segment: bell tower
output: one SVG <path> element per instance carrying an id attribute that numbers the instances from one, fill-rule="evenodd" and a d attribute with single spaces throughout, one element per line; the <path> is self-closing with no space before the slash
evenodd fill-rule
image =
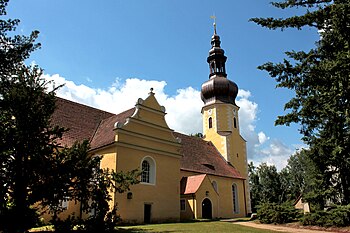
<path id="1" fill-rule="evenodd" d="M 214 22 L 214 33 L 211 39 L 211 47 L 207 61 L 209 65 L 209 80 L 208 80 L 202 84 L 201 93 L 201 98 L 204 103 L 202 108 L 203 130 L 204 139 L 213 143 L 225 159 L 228 162 L 237 169 L 244 178 L 246 178 L 245 185 L 245 190 L 247 197 L 249 197 L 248 184 L 248 172 L 246 146 L 246 142 L 240 134 L 239 117 L 238 113 L 239 109 L 235 102 L 238 92 L 238 87 L 236 83 L 227 78 L 226 67 L 225 67 L 227 58 L 221 46 L 220 38 L 216 31 L 216 25 Z M 250 204 L 246 207 L 250 210 Z"/>

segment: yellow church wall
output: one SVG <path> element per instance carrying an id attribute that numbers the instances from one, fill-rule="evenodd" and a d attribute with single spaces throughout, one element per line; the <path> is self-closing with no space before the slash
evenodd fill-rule
<path id="1" fill-rule="evenodd" d="M 226 160 L 228 160 L 227 154 L 227 148 L 226 137 L 221 135 L 217 133 L 219 129 L 218 119 L 220 116 L 220 109 L 217 108 L 215 104 L 210 106 L 205 107 L 202 109 L 203 119 L 203 131 L 204 139 L 210 141 L 215 145 L 219 152 L 223 155 Z M 209 128 L 209 118 L 212 118 L 212 128 Z"/>
<path id="2" fill-rule="evenodd" d="M 105 169 L 107 169 L 117 171 L 116 162 L 117 158 L 116 151 L 116 145 L 111 145 L 109 147 L 94 151 L 93 155 L 94 154 L 96 156 L 102 156 L 102 159 L 100 163 L 100 168 Z M 112 209 L 115 202 L 114 198 L 115 198 L 113 194 L 111 194 L 111 199 L 108 203 L 111 208 Z"/>
<path id="3" fill-rule="evenodd" d="M 155 172 L 155 179 L 154 183 L 142 183 L 132 186 L 129 192 L 132 198 L 128 200 L 128 192 L 121 194 L 115 194 L 115 201 L 118 205 L 119 213 L 124 222 L 135 222 L 140 223 L 144 222 L 144 207 L 146 203 L 151 205 L 151 222 L 179 221 L 180 217 L 180 184 L 179 180 L 180 174 L 180 160 L 181 156 L 180 151 L 181 146 L 168 127 L 164 119 L 165 113 L 164 107 L 160 106 L 154 96 L 152 92 L 145 100 L 139 99 L 136 106 L 136 110 L 132 117 L 128 118 L 125 124 L 120 126 L 115 129 L 116 137 L 117 159 L 116 163 L 117 171 L 129 171 L 138 168 L 141 170 L 143 159 L 151 159 Z"/>
<path id="4" fill-rule="evenodd" d="M 212 185 L 211 182 L 208 177 L 206 177 L 197 191 L 195 195 L 196 195 L 196 218 L 203 218 L 202 215 L 202 204 L 203 200 L 207 198 L 211 201 L 212 207 L 212 218 L 219 218 L 219 197 Z"/>
<path id="5" fill-rule="evenodd" d="M 172 130 L 171 130 L 167 128 L 160 127 L 156 125 L 151 124 L 142 120 L 136 119 L 130 119 L 128 123 L 121 128 L 129 132 L 135 132 L 141 135 L 152 137 L 156 137 L 160 138 L 164 140 L 174 140 L 173 136 L 171 134 Z M 148 130 L 143 130 L 143 129 L 147 129 Z"/>
<path id="6" fill-rule="evenodd" d="M 165 139 L 163 139 L 159 134 L 163 132 L 161 131 L 162 132 L 155 131 L 152 137 L 139 134 L 124 130 L 117 131 L 118 137 L 118 142 L 122 142 L 145 148 L 154 149 L 165 152 L 170 153 L 178 154 L 178 151 L 180 147 L 179 143 L 175 141 L 175 139 L 171 134 L 170 132 L 165 132 L 173 138 Z M 151 133 L 148 131 L 150 131 L 149 127 L 143 126 L 145 127 L 139 128 L 143 131 L 140 132 L 144 132 Z"/>
<path id="7" fill-rule="evenodd" d="M 143 120 L 143 119 L 147 119 L 146 121 L 153 124 L 166 128 L 168 128 L 168 126 L 163 116 L 163 112 L 161 110 L 160 112 L 153 109 L 147 108 L 149 109 L 142 109 L 145 111 L 140 111 L 140 113 L 137 118 Z"/>
<path id="8" fill-rule="evenodd" d="M 62 212 L 58 214 L 58 218 L 63 220 L 68 218 L 70 216 L 80 217 L 80 203 L 77 203 L 73 201 L 68 201 L 68 204 L 66 201 L 64 205 L 68 206 L 67 207 L 67 209 Z M 53 214 L 49 212 L 49 209 L 44 209 L 40 207 L 40 204 L 36 205 L 34 205 L 35 208 L 39 208 L 39 212 L 43 212 L 43 213 L 40 217 L 43 221 L 44 223 L 49 224 L 52 219 L 53 215 Z"/>
<path id="9" fill-rule="evenodd" d="M 106 168 L 116 170 L 116 155 L 115 146 L 112 146 L 99 150 L 94 151 L 91 155 L 92 156 L 102 156 L 102 159 L 100 165 L 101 168 L 106 169 Z M 80 203 L 78 203 L 74 201 L 67 201 L 69 202 L 64 204 L 67 206 L 67 209 L 62 212 L 57 216 L 61 219 L 65 219 L 69 216 L 75 215 L 73 216 L 78 217 L 80 217 Z M 48 212 L 47 212 L 41 216 L 47 224 L 51 219 L 52 218 L 52 214 Z M 114 195 L 112 195 L 112 199 L 109 204 L 112 206 L 114 202 Z M 82 218 L 87 217 L 87 214 L 82 213 Z"/>
<path id="10" fill-rule="evenodd" d="M 217 214 L 215 217 L 220 218 L 228 218 L 245 217 L 247 213 L 246 207 L 245 205 L 248 200 L 244 192 L 245 188 L 244 182 L 245 180 L 225 177 L 212 175 L 207 175 L 210 182 L 210 186 L 213 181 L 217 182 L 218 192 L 218 201 L 216 207 L 213 206 L 213 212 L 215 207 L 217 210 Z M 238 209 L 239 209 L 238 213 L 234 213 L 233 203 L 232 188 L 233 183 L 237 185 L 238 195 Z M 185 177 L 202 174 L 197 172 L 187 171 L 181 170 L 181 177 Z M 199 210 L 198 208 L 201 204 L 203 199 L 203 195 L 199 196 L 198 197 L 196 192 L 196 198 L 197 202 L 196 207 L 197 211 L 201 211 L 201 207 Z M 202 216 L 195 212 L 195 218 L 199 218 Z M 189 199 L 188 198 L 188 202 L 192 209 L 194 209 Z M 214 211 L 212 216 L 214 217 Z"/>
<path id="11" fill-rule="evenodd" d="M 248 176 L 247 169 L 246 145 L 245 142 L 239 134 L 235 133 L 234 133 L 227 138 L 227 142 L 232 152 L 231 151 L 230 161 L 238 171 L 239 171 L 242 176 L 246 177 Z"/>
<path id="12" fill-rule="evenodd" d="M 116 170 L 116 147 L 115 145 L 111 145 L 111 146 L 98 150 L 93 151 L 93 156 L 102 156 L 102 159 L 100 163 L 100 168 L 105 169 L 111 169 Z"/>
<path id="13" fill-rule="evenodd" d="M 180 163 L 179 157 L 166 156 L 161 154 L 146 152 L 140 150 L 120 147 L 118 147 L 118 159 L 117 163 L 118 171 L 128 171 L 136 168 L 140 168 L 143 159 L 147 156 L 149 156 L 153 158 L 155 162 L 155 171 L 156 175 L 155 184 L 148 184 L 142 183 L 132 186 L 129 192 L 132 192 L 132 199 L 127 199 L 127 192 L 122 194 L 116 194 L 116 200 L 121 218 L 126 222 L 142 223 L 144 220 L 144 204 L 151 204 L 151 221 L 154 222 L 175 221 L 179 221 L 180 215 L 180 195 L 179 191 Z"/>
<path id="14" fill-rule="evenodd" d="M 195 209 L 196 204 L 195 195 L 190 194 L 188 195 L 181 195 L 180 200 L 184 200 L 185 202 L 185 210 L 181 210 L 180 213 L 180 219 L 183 220 L 191 220 L 195 218 L 196 207 Z"/>
<path id="15" fill-rule="evenodd" d="M 202 108 L 203 121 L 203 125 L 204 139 L 212 142 L 225 159 L 231 163 L 240 173 L 246 180 L 244 185 L 245 189 L 245 195 L 247 199 L 247 207 L 246 205 L 247 212 L 250 212 L 250 202 L 249 185 L 247 181 L 248 177 L 247 156 L 246 146 L 246 142 L 240 134 L 239 125 L 239 117 L 238 115 L 239 107 L 235 105 L 222 103 L 215 103 Z M 209 128 L 209 117 L 212 117 L 212 128 Z"/>

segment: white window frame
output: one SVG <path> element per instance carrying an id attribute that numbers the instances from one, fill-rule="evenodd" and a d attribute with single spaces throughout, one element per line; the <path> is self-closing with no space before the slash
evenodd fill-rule
<path id="1" fill-rule="evenodd" d="M 142 171 L 142 165 L 144 161 L 147 161 L 149 165 L 149 182 L 143 182 L 142 179 L 142 172 L 141 175 L 141 184 L 151 185 L 155 185 L 156 183 L 156 163 L 154 159 L 150 156 L 146 156 L 141 160 L 140 167 Z"/>

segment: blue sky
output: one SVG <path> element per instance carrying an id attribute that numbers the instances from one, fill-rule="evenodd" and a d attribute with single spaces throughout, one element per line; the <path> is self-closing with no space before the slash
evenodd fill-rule
<path id="1" fill-rule="evenodd" d="M 9 18 L 20 18 L 21 22 L 17 29 L 17 33 L 28 34 L 33 30 L 40 30 L 39 41 L 43 48 L 33 53 L 28 63 L 34 62 L 44 69 L 48 78 L 55 78 L 58 83 L 63 82 L 68 85 L 59 93 L 63 97 L 78 101 L 113 112 L 117 112 L 133 106 L 138 97 L 146 98 L 150 85 L 154 85 L 159 102 L 168 109 L 170 125 L 176 130 L 191 134 L 191 127 L 181 128 L 187 121 L 195 132 L 200 130 L 200 109 L 202 104 L 198 95 L 202 83 L 208 79 L 208 65 L 206 61 L 213 31 L 211 15 L 215 14 L 217 18 L 217 30 L 228 59 L 226 66 L 228 78 L 236 82 L 242 91 L 237 102 L 241 104 L 241 130 L 244 137 L 249 141 L 249 158 L 256 162 L 274 163 L 280 168 L 284 165 L 288 154 L 293 153 L 301 143 L 297 127 L 273 126 L 277 115 L 283 114 L 283 105 L 294 94 L 287 90 L 275 88 L 276 83 L 266 72 L 257 70 L 257 66 L 269 61 L 278 62 L 285 57 L 284 52 L 290 50 L 307 50 L 313 47 L 318 37 L 317 31 L 306 28 L 302 30 L 289 29 L 282 32 L 261 28 L 248 20 L 253 17 L 286 17 L 297 14 L 301 14 L 303 9 L 291 9 L 281 10 L 269 5 L 270 0 L 219 0 L 215 1 L 203 0 L 106 0 L 102 1 L 82 0 L 62 0 L 58 1 L 36 0 L 11 0 L 7 9 Z M 191 106 L 195 106 L 196 114 L 185 113 Z M 106 99 L 109 95 L 112 101 Z"/>

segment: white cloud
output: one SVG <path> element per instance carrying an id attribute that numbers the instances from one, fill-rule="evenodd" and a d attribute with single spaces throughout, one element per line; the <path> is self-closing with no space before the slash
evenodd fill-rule
<path id="1" fill-rule="evenodd" d="M 117 78 L 109 88 L 103 89 L 94 88 L 81 84 L 79 85 L 62 77 L 57 74 L 53 75 L 44 74 L 43 76 L 48 80 L 53 80 L 56 86 L 66 84 L 57 91 L 57 96 L 81 103 L 114 113 L 119 113 L 128 109 L 134 106 L 138 98 L 146 98 L 151 88 L 153 88 L 158 102 L 165 107 L 167 112 L 166 119 L 169 127 L 179 132 L 187 134 L 202 132 L 202 122 L 201 109 L 203 104 L 200 98 L 200 91 L 190 87 L 182 89 L 178 89 L 175 95 L 171 96 L 165 93 L 165 86 L 167 85 L 165 81 L 143 80 L 136 78 L 129 78 L 124 81 Z M 240 108 L 239 112 L 240 128 L 242 136 L 246 139 L 247 143 L 248 157 L 256 164 L 263 162 L 270 164 L 274 164 L 280 169 L 285 166 L 287 159 L 295 150 L 274 139 L 270 143 L 270 138 L 263 132 L 255 132 L 256 127 L 258 110 L 258 104 L 251 100 L 251 92 L 244 90 L 239 90 L 238 96 L 236 102 Z"/>
<path id="2" fill-rule="evenodd" d="M 247 143 L 247 147 L 248 159 L 254 163 L 255 165 L 259 165 L 260 163 L 265 162 L 270 165 L 274 164 L 279 170 L 286 166 L 288 158 L 297 150 L 300 145 L 296 146 L 288 146 L 283 143 L 277 139 L 272 140 L 263 131 L 256 132 L 257 117 L 259 109 L 258 108 L 258 104 L 254 102 L 250 99 L 252 97 L 250 92 L 245 90 L 240 90 L 238 94 L 236 103 L 240 108 L 239 114 L 240 122 L 240 128 L 242 136 L 246 139 Z"/>
<path id="3" fill-rule="evenodd" d="M 287 161 L 291 154 L 295 153 L 295 148 L 291 148 L 280 141 L 276 139 L 274 139 L 266 148 L 259 150 L 260 155 L 259 153 L 260 158 L 255 161 L 257 165 L 263 162 L 267 163 L 269 165 L 275 165 L 279 171 L 287 165 Z"/>
<path id="4" fill-rule="evenodd" d="M 264 132 L 259 132 L 258 135 L 258 139 L 260 144 L 264 144 L 266 141 L 270 139 L 270 138 L 266 136 Z"/>
<path id="5" fill-rule="evenodd" d="M 81 103 L 114 113 L 118 113 L 134 107 L 138 98 L 146 98 L 152 87 L 157 99 L 160 104 L 165 106 L 167 113 L 166 118 L 170 128 L 174 129 L 177 131 L 188 134 L 193 133 L 197 133 L 202 131 L 202 124 L 200 111 L 202 104 L 200 97 L 200 92 L 191 87 L 177 90 L 176 96 L 168 96 L 165 92 L 166 81 L 143 80 L 132 78 L 126 79 L 124 83 L 118 79 L 107 89 L 100 89 L 92 88 L 82 84 L 78 85 L 56 74 L 51 76 L 46 74 L 43 76 L 48 80 L 52 80 L 55 82 L 56 86 L 66 84 L 57 91 L 58 96 L 63 98 Z"/>

